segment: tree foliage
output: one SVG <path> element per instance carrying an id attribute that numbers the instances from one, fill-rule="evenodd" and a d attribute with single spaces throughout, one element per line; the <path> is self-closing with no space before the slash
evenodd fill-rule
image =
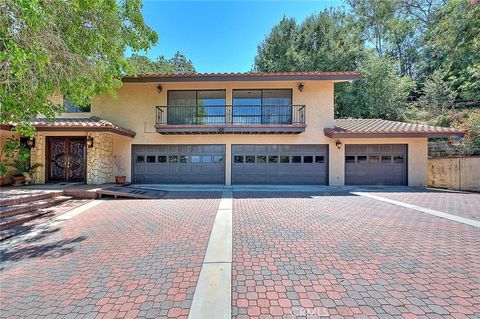
<path id="1" fill-rule="evenodd" d="M 159 56 L 156 60 L 152 60 L 146 56 L 134 54 L 127 59 L 128 66 L 127 69 L 127 74 L 133 75 L 144 74 L 188 74 L 197 72 L 191 60 L 189 60 L 182 52 L 176 52 L 174 56 L 170 59 L 167 59 L 163 56 Z"/>
<path id="2" fill-rule="evenodd" d="M 355 69 L 361 59 L 366 55 L 363 44 L 358 33 L 352 32 L 352 28 L 347 14 L 340 10 L 329 9 L 309 17 L 302 23 L 298 25 L 294 19 L 284 18 L 275 26 L 265 40 L 259 45 L 254 67 L 256 71 L 266 72 L 287 71 L 309 71 L 313 70 L 326 71 L 338 71 Z"/>
<path id="3" fill-rule="evenodd" d="M 426 47 L 426 54 L 425 61 L 426 67 L 425 72 L 430 74 L 439 69 L 447 71 L 447 79 L 454 88 L 458 90 L 462 97 L 469 99 L 480 99 L 480 4 L 472 4 L 468 1 L 456 0 L 449 0 L 446 4 L 438 9 L 435 13 L 433 22 L 428 29 L 425 37 Z"/>
<path id="4" fill-rule="evenodd" d="M 359 67 L 362 77 L 346 87 L 344 91 L 336 97 L 337 106 L 336 113 L 336 117 L 377 118 L 395 120 L 404 120 L 404 111 L 407 105 L 407 98 L 410 92 L 414 87 L 414 82 L 408 77 L 399 77 L 395 72 L 395 65 L 391 58 L 385 57 L 377 57 L 371 54 Z"/>
<path id="5" fill-rule="evenodd" d="M 102 1 L 86 0 L 47 1 L 43 0 L 0 0 L 0 82 L 1 111 L 0 122 L 18 122 L 17 130 L 29 135 L 33 134 L 33 129 L 28 123 L 29 118 L 41 115 L 52 117 L 64 107 L 50 98 L 57 95 L 68 95 L 72 102 L 81 105 L 87 103 L 92 96 L 116 87 L 121 84 L 120 77 L 126 66 L 124 52 L 128 47 L 135 51 L 147 49 L 158 40 L 156 33 L 145 24 L 141 11 L 142 5 L 141 0 Z"/>

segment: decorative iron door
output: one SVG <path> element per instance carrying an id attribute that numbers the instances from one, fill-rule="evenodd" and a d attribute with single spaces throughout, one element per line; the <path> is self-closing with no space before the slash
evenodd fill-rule
<path id="1" fill-rule="evenodd" d="M 57 181 L 62 182 L 84 182 L 86 174 L 86 141 L 84 137 L 49 137 L 47 140 L 48 149 L 47 156 L 47 180 L 52 182 Z"/>

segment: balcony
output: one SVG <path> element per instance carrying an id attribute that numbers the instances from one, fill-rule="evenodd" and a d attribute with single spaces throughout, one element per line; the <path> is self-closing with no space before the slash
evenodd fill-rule
<path id="1" fill-rule="evenodd" d="M 199 106 L 192 106 L 176 105 L 174 106 L 156 106 L 156 129 L 158 133 L 163 134 L 278 134 L 298 134 L 305 131 L 305 121 L 306 105 L 241 105 L 237 106 L 227 105 Z"/>

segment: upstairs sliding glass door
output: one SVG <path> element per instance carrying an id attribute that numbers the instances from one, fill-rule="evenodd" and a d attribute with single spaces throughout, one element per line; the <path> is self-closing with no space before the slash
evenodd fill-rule
<path id="1" fill-rule="evenodd" d="M 257 90 L 233 90 L 233 107 L 232 124 L 258 125 L 265 124 L 292 124 L 292 89 L 259 89 Z"/>

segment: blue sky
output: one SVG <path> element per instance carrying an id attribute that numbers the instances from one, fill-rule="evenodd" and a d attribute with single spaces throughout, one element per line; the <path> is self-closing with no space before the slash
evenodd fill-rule
<path id="1" fill-rule="evenodd" d="M 169 58 L 177 51 L 182 51 L 192 60 L 198 72 L 245 72 L 251 69 L 258 45 L 283 16 L 293 17 L 300 21 L 309 15 L 329 7 L 342 5 L 341 0 L 295 1 L 164 1 L 144 0 L 143 14 L 148 25 L 154 29 L 159 35 L 159 41 L 157 45 L 149 50 L 146 54 L 154 60 L 158 55 L 163 55 Z"/>

